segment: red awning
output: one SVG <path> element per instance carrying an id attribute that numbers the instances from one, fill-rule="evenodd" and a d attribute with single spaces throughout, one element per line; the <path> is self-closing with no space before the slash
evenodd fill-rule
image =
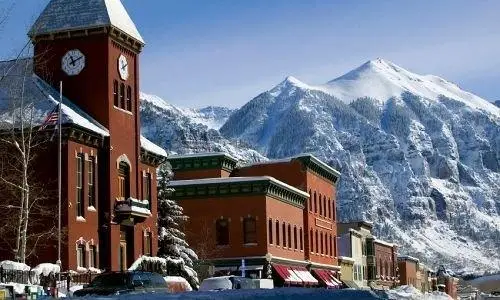
<path id="1" fill-rule="evenodd" d="M 302 281 L 291 268 L 293 267 L 291 267 L 277 264 L 272 264 L 273 268 L 275 269 L 277 274 L 283 279 L 285 283 L 289 284 L 298 285 L 303 285 Z"/>
<path id="2" fill-rule="evenodd" d="M 340 284 L 336 282 L 335 277 L 334 277 L 332 272 L 328 270 L 317 269 L 313 269 L 313 271 L 317 278 L 322 282 L 329 288 L 336 288 L 340 287 Z"/>
<path id="3" fill-rule="evenodd" d="M 318 285 L 318 280 L 304 267 L 299 267 L 292 267 L 291 268 L 303 282 L 305 285 L 309 286 Z"/>

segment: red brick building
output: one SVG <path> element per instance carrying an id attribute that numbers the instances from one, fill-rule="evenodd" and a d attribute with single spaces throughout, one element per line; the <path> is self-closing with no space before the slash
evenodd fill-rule
<path id="1" fill-rule="evenodd" d="M 397 286 L 399 281 L 398 273 L 397 246 L 394 244 L 390 243 L 371 237 L 373 238 L 366 238 L 368 274 L 368 283 L 371 287 L 388 289 Z"/>
<path id="2" fill-rule="evenodd" d="M 33 88 L 27 89 L 35 104 L 44 102 L 47 107 L 55 107 L 59 98 L 59 82 L 63 81 L 62 132 L 63 137 L 62 154 L 62 223 L 65 232 L 62 253 L 62 268 L 75 270 L 92 267 L 110 270 L 127 269 L 141 254 L 155 254 L 157 250 L 156 197 L 156 169 L 166 156 L 166 152 L 140 135 L 139 102 L 139 57 L 144 45 L 144 41 L 120 1 L 60 0 L 51 0 L 30 30 L 29 35 L 34 47 L 32 66 L 34 75 L 30 76 L 27 84 Z M 45 153 L 41 153 L 37 171 L 51 183 L 57 182 L 57 144 L 49 145 Z M 30 263 L 45 262 L 57 262 L 57 241 L 47 241 L 48 247 L 40 250 Z M 2 251 L 0 259 L 11 259 L 9 251 Z M 57 195 L 51 202 L 57 206 Z M 16 74 L 10 74 L 12 83 Z M 57 186 L 50 186 L 46 187 L 57 190 Z"/>
<path id="3" fill-rule="evenodd" d="M 420 283 L 417 279 L 419 271 L 419 259 L 409 256 L 398 256 L 399 275 L 400 285 L 411 285 L 417 288 L 421 289 Z"/>
<path id="4" fill-rule="evenodd" d="M 222 152 L 168 157 L 174 172 L 174 180 L 171 184 L 175 191 L 172 197 L 177 200 L 190 218 L 186 229 L 189 243 L 193 245 L 202 259 L 210 262 L 214 267 L 214 271 L 240 271 L 244 267 L 246 275 L 262 278 L 275 277 L 277 284 L 290 285 L 321 285 L 334 288 L 339 283 L 334 276 L 338 276 L 335 186 L 340 174 L 311 155 L 303 155 L 287 159 L 255 164 L 236 168 L 236 160 Z"/>

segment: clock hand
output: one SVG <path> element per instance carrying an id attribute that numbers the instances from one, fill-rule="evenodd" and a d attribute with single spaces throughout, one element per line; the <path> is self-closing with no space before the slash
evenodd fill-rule
<path id="1" fill-rule="evenodd" d="M 129 64 L 125 64 L 121 66 L 123 67 L 121 68 L 124 72 L 125 71 L 128 65 Z"/>
<path id="2" fill-rule="evenodd" d="M 69 57 L 71 61 L 70 63 L 73 67 L 75 65 L 75 61 L 71 55 Z"/>
<path id="3" fill-rule="evenodd" d="M 74 64 L 75 63 L 84 57 L 82 56 L 80 56 L 80 57 L 73 61 L 73 66 Z"/>

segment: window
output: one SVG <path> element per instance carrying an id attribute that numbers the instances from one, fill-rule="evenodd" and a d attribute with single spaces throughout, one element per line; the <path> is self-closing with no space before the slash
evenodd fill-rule
<path id="1" fill-rule="evenodd" d="M 337 255 L 337 237 L 335 236 L 333 236 L 333 256 L 336 257 Z"/>
<path id="2" fill-rule="evenodd" d="M 148 209 L 151 209 L 151 190 L 152 190 L 151 186 L 152 182 L 151 177 L 151 173 L 146 173 L 144 177 L 143 175 L 143 200 L 147 200 L 148 202 Z"/>
<path id="3" fill-rule="evenodd" d="M 317 213 L 317 196 L 315 191 L 314 194 L 314 213 Z"/>
<path id="4" fill-rule="evenodd" d="M 386 260 L 385 265 L 385 275 L 390 276 L 390 271 L 388 262 Z"/>
<path id="5" fill-rule="evenodd" d="M 330 250 L 329 255 L 332 256 L 333 256 L 333 239 L 332 235 L 330 235 L 329 244 Z"/>
<path id="6" fill-rule="evenodd" d="M 229 223 L 227 219 L 220 219 L 216 221 L 216 244 L 220 246 L 227 245 L 229 245 Z"/>
<path id="7" fill-rule="evenodd" d="M 323 254 L 324 254 L 324 243 L 323 234 L 321 231 L 320 236 L 320 244 L 321 248 L 320 251 L 321 249 L 320 253 Z"/>
<path id="8" fill-rule="evenodd" d="M 148 256 L 152 256 L 152 233 L 150 232 L 146 232 L 144 238 L 144 255 Z"/>
<path id="9" fill-rule="evenodd" d="M 327 207 L 327 200 L 325 195 L 323 198 L 323 214 L 326 218 L 327 216 L 327 210 L 326 205 Z"/>
<path id="10" fill-rule="evenodd" d="M 244 244 L 254 243 L 257 243 L 256 226 L 256 222 L 255 218 L 251 217 L 245 217 L 243 221 Z"/>
<path id="11" fill-rule="evenodd" d="M 309 200 L 308 198 L 309 205 L 309 209 L 312 213 L 313 209 L 312 204 L 312 198 L 311 200 L 312 193 L 310 189 L 309 191 Z"/>
<path id="12" fill-rule="evenodd" d="M 96 257 L 97 259 L 96 252 L 96 246 L 92 245 L 90 246 L 89 247 L 89 268 L 96 268 L 97 266 L 97 262 Z"/>
<path id="13" fill-rule="evenodd" d="M 314 230 L 310 229 L 310 233 L 309 237 L 310 243 L 310 250 L 311 252 L 315 252 L 314 249 L 314 238 L 313 231 Z"/>
<path id="14" fill-rule="evenodd" d="M 273 244 L 273 228 L 272 219 L 269 219 L 268 224 L 268 233 L 269 243 L 272 244 Z"/>
<path id="15" fill-rule="evenodd" d="M 320 216 L 323 215 L 323 210 L 322 197 L 320 193 L 319 195 L 319 204 L 318 202 L 319 206 L 319 214 Z"/>
<path id="16" fill-rule="evenodd" d="M 332 217 L 331 214 L 331 208 L 332 210 L 331 206 L 331 202 L 329 198 L 328 203 L 328 217 L 331 218 Z"/>
<path id="17" fill-rule="evenodd" d="M 95 188 L 94 184 L 95 180 L 95 157 L 91 156 L 89 157 L 88 166 L 88 199 L 89 197 L 88 205 L 96 207 L 95 202 Z"/>
<path id="18" fill-rule="evenodd" d="M 78 245 L 77 250 L 77 267 L 86 267 L 85 256 L 85 245 Z"/>
<path id="19" fill-rule="evenodd" d="M 316 229 L 315 234 L 315 252 L 318 253 L 319 253 L 319 241 L 318 236 L 318 232 Z"/>
<path id="20" fill-rule="evenodd" d="M 119 106 L 119 102 L 118 89 L 118 81 L 116 80 L 114 80 L 113 85 L 113 94 L 114 106 L 117 107 Z"/>
<path id="21" fill-rule="evenodd" d="M 83 160 L 84 158 L 82 154 L 79 154 L 76 158 L 76 170 L 77 174 L 76 191 L 76 200 L 77 216 L 81 216 L 82 217 L 84 216 L 83 203 Z"/>
<path id="22" fill-rule="evenodd" d="M 118 183 L 119 192 L 118 197 L 119 199 L 124 200 L 130 197 L 130 174 L 129 169 L 130 171 L 128 164 L 124 162 L 120 162 L 119 166 Z"/>
<path id="23" fill-rule="evenodd" d="M 298 248 L 298 244 L 297 237 L 298 239 L 297 233 L 297 229 L 294 225 L 294 249 L 297 250 Z"/>
<path id="24" fill-rule="evenodd" d="M 127 86 L 126 104 L 126 110 L 128 111 L 132 111 L 132 100 L 131 102 L 132 96 L 132 90 L 130 86 Z"/>
<path id="25" fill-rule="evenodd" d="M 286 226 L 284 222 L 282 225 L 282 236 L 283 234 L 282 241 L 282 246 L 285 247 L 287 246 L 286 239 L 287 241 L 286 234 Z"/>
<path id="26" fill-rule="evenodd" d="M 276 239 L 276 246 L 279 246 L 280 242 L 280 233 L 279 222 L 277 219 L 275 223 Z"/>
<path id="27" fill-rule="evenodd" d="M 301 227 L 299 230 L 300 241 L 299 239 L 300 243 L 300 250 L 303 250 L 303 231 Z"/>
<path id="28" fill-rule="evenodd" d="M 125 86 L 122 82 L 120 85 L 120 95 L 119 93 L 120 99 L 120 108 L 124 109 L 125 107 Z"/>
<path id="29" fill-rule="evenodd" d="M 335 200 L 333 200 L 332 203 L 332 219 L 335 220 L 336 218 L 336 213 Z"/>
<path id="30" fill-rule="evenodd" d="M 290 248 L 291 250 L 292 246 L 292 239 L 291 230 L 291 226 L 292 225 L 288 224 L 288 248 Z"/>

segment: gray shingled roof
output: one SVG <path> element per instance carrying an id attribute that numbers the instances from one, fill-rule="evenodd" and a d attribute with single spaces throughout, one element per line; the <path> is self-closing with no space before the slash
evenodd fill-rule
<path id="1" fill-rule="evenodd" d="M 120 0 L 51 0 L 30 30 L 29 35 L 34 36 L 42 34 L 47 34 L 73 30 L 95 28 L 105 26 L 112 26 L 122 31 L 138 41 L 144 44 L 143 39 L 124 7 Z"/>

